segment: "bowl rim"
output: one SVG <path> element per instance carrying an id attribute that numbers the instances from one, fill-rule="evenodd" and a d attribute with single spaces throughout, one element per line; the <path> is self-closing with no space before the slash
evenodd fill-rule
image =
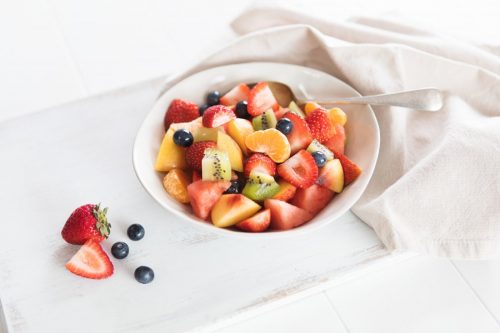
<path id="1" fill-rule="evenodd" d="M 161 90 L 161 94 L 157 96 L 155 102 L 143 120 L 135 136 L 134 141 L 132 159 L 134 172 L 141 185 L 152 198 L 163 208 L 184 220 L 203 228 L 207 231 L 221 235 L 246 239 L 278 238 L 303 235 L 316 230 L 329 224 L 342 216 L 355 205 L 366 189 L 373 175 L 378 159 L 380 147 L 380 130 L 377 119 L 371 105 L 366 105 L 375 130 L 375 149 L 372 156 L 369 170 L 362 170 L 369 173 L 363 189 L 351 196 L 350 204 L 346 205 L 339 210 L 337 216 L 326 222 L 315 224 L 311 224 L 306 228 L 299 227 L 287 230 L 270 232 L 262 232 L 256 233 L 237 231 L 226 228 L 219 228 L 208 222 L 204 223 L 194 219 L 182 212 L 165 205 L 149 188 L 141 178 L 138 162 L 139 149 L 138 138 L 145 129 L 145 124 L 164 95 L 184 81 L 189 79 L 196 75 L 211 71 L 232 70 L 241 66 L 278 66 L 296 70 L 305 70 L 319 73 L 322 75 L 326 75 L 338 81 L 338 83 L 345 86 L 353 92 L 353 96 L 362 96 L 357 90 L 345 82 L 333 75 L 314 68 L 292 64 L 276 62 L 247 62 L 209 67 L 185 76 L 167 89 Z"/>

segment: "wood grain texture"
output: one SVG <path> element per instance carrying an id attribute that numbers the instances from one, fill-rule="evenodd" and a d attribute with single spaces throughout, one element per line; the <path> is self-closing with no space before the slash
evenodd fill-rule
<path id="1" fill-rule="evenodd" d="M 390 257 L 370 228 L 350 213 L 326 227 L 302 236 L 269 241 L 226 238 L 199 229 L 180 220 L 164 210 L 147 195 L 136 178 L 131 163 L 132 146 L 137 129 L 154 102 L 161 80 L 156 80 L 125 89 L 0 123 L 0 201 L 2 230 L 9 230 L 9 237 L 3 236 L 0 246 L 0 295 L 10 332 L 68 332 L 108 331 L 119 332 L 175 332 L 219 326 L 224 322 L 298 295 L 330 285 L 339 279 Z M 126 240 L 130 247 L 130 256 L 124 261 L 114 260 L 115 274 L 107 280 L 95 281 L 79 278 L 67 272 L 63 264 L 76 252 L 77 247 L 64 243 L 59 232 L 72 210 L 81 204 L 98 202 L 110 207 L 109 219 L 113 226 L 111 237 L 102 244 L 107 252 L 115 241 Z M 150 265 L 155 271 L 155 281 L 149 285 L 140 285 L 133 279 L 133 270 L 140 265 Z M 146 229 L 146 237 L 138 242 L 127 241 L 126 227 L 135 222 L 143 224 Z"/>

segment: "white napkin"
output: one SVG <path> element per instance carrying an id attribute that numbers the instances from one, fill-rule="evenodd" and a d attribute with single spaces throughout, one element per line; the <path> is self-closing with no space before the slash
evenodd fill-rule
<path id="1" fill-rule="evenodd" d="M 298 64 L 318 69 L 342 79 L 363 94 L 372 94 L 435 86 L 447 92 L 445 108 L 436 113 L 385 107 L 374 107 L 381 131 L 381 149 L 375 173 L 365 193 L 352 211 L 373 229 L 390 250 L 410 250 L 434 255 L 461 258 L 490 258 L 499 252 L 500 240 L 500 58 L 486 50 L 394 21 L 366 18 L 348 22 L 333 22 L 278 7 L 256 7 L 245 12 L 233 22 L 233 29 L 240 34 L 247 34 L 167 82 L 166 89 L 190 74 L 210 67 L 241 62 L 264 61 Z"/>

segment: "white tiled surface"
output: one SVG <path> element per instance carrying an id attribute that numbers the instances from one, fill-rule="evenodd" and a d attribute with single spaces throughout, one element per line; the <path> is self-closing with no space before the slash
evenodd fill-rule
<path id="1" fill-rule="evenodd" d="M 0 6 L 0 121 L 6 119 L 171 72 L 210 52 L 233 35 L 226 25 L 242 9 L 250 4 L 245 0 L 215 0 L 205 3 L 188 0 L 177 2 L 154 0 L 144 2 L 100 0 L 77 1 L 73 0 L 2 0 Z M 500 260 L 484 261 L 455 261 L 428 259 L 419 257 L 332 289 L 268 312 L 259 316 L 220 330 L 219 332 L 383 332 L 500 332 Z M 385 7 L 378 2 L 355 0 L 348 2 L 315 0 L 306 2 L 292 1 L 298 6 L 313 11 L 327 13 L 336 18 L 390 12 L 402 14 L 430 29 L 437 27 L 453 35 L 461 35 L 482 44 L 500 44 L 498 16 L 500 5 L 497 0 L 481 0 L 458 6 L 453 2 L 428 0 L 408 2 L 389 0 Z M 445 14 L 452 6 L 454 14 Z"/>

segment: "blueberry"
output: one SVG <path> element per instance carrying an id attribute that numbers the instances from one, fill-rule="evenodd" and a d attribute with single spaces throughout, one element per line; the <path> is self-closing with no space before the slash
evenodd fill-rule
<path id="1" fill-rule="evenodd" d="M 326 155 L 322 152 L 318 151 L 316 151 L 312 153 L 312 155 L 318 167 L 323 167 L 325 164 L 327 160 Z"/>
<path id="2" fill-rule="evenodd" d="M 223 193 L 227 194 L 235 194 L 240 193 L 240 184 L 239 180 L 232 180 L 231 182 L 231 186 Z"/>
<path id="3" fill-rule="evenodd" d="M 128 237 L 132 240 L 136 241 L 140 240 L 144 237 L 145 233 L 145 230 L 143 226 L 139 224 L 133 224 L 129 226 L 127 230 Z"/>
<path id="4" fill-rule="evenodd" d="M 211 106 L 219 104 L 220 97 L 220 93 L 217 91 L 211 91 L 213 92 L 209 92 L 206 98 L 206 101 L 209 106 Z"/>
<path id="5" fill-rule="evenodd" d="M 135 279 L 139 282 L 143 284 L 147 284 L 153 281 L 154 279 L 154 272 L 150 267 L 144 266 L 140 266 L 135 270 L 134 275 Z"/>
<path id="6" fill-rule="evenodd" d="M 184 129 L 180 129 L 176 131 L 175 132 L 173 136 L 173 140 L 175 144 L 184 147 L 188 147 L 192 145 L 193 141 L 193 136 L 188 130 Z"/>
<path id="7" fill-rule="evenodd" d="M 288 134 L 292 131 L 293 127 L 293 123 L 287 118 L 283 118 L 279 120 L 276 125 L 276 129 L 283 133 L 284 135 Z"/>
<path id="8" fill-rule="evenodd" d="M 247 101 L 239 101 L 236 105 L 235 112 L 237 117 L 246 119 L 250 117 L 250 116 L 247 110 Z"/>
<path id="9" fill-rule="evenodd" d="M 205 111 L 209 106 L 208 104 L 203 104 L 199 106 L 199 115 L 202 116 L 203 116 L 203 115 Z"/>
<path id="10" fill-rule="evenodd" d="M 117 242 L 115 243 L 114 243 L 111 249 L 112 254 L 115 258 L 120 259 L 126 258 L 129 252 L 129 248 L 127 244 L 123 242 Z"/>

